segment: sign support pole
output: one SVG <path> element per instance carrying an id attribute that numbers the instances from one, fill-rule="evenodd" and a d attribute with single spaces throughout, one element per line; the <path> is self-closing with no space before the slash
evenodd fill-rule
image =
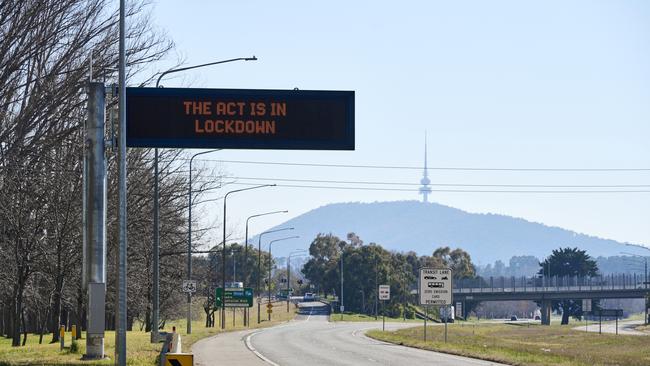
<path id="1" fill-rule="evenodd" d="M 444 340 L 446 344 L 447 342 L 447 326 L 449 315 L 450 317 L 449 313 L 451 310 L 448 306 L 448 313 L 445 317 L 444 326 L 445 324 L 445 329 Z"/>
<path id="2" fill-rule="evenodd" d="M 105 123 L 105 89 L 103 83 L 91 82 L 88 86 L 88 119 L 86 123 L 86 140 L 84 168 L 84 209 L 84 259 L 84 285 L 88 295 L 87 316 L 86 353 L 83 359 L 100 359 L 104 357 L 105 304 L 106 279 L 106 270 L 105 266 L 106 258 L 106 175 L 104 127 Z"/>
<path id="3" fill-rule="evenodd" d="M 429 307 L 425 306 L 424 327 L 424 342 L 428 341 L 427 340 L 427 324 L 428 312 L 428 308 Z"/>
<path id="4" fill-rule="evenodd" d="M 127 232 L 126 171 L 126 78 L 125 65 L 126 61 L 125 40 L 125 0 L 120 0 L 119 29 L 119 126 L 118 161 L 118 187 L 119 215 L 118 226 L 119 246 L 118 255 L 119 259 L 118 268 L 117 314 L 116 335 L 116 354 L 115 365 L 126 366 L 126 349 L 127 281 L 126 277 L 127 273 Z"/>
<path id="5" fill-rule="evenodd" d="M 158 147 L 154 151 L 154 173 L 155 177 L 154 182 L 154 211 L 153 220 L 154 224 L 153 247 L 153 298 L 152 322 L 151 327 L 151 343 L 158 343 L 159 307 L 159 193 L 158 176 L 159 172 L 158 167 Z"/>
<path id="6" fill-rule="evenodd" d="M 385 331 L 385 301 L 382 301 L 382 331 Z"/>

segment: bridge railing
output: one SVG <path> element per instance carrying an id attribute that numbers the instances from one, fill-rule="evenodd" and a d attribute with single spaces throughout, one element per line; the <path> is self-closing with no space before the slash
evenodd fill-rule
<path id="1" fill-rule="evenodd" d="M 513 276 L 509 277 L 483 277 L 459 279 L 454 280 L 453 285 L 453 291 L 457 293 L 504 292 L 525 292 L 582 291 L 618 290 L 637 289 L 650 289 L 644 275 L 632 274 L 612 274 L 590 277 L 568 276 L 548 276 L 518 277 Z"/>

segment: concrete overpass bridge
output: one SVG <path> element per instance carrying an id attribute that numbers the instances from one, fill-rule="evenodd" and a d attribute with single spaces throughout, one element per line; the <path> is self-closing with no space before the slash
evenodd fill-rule
<path id="1" fill-rule="evenodd" d="M 589 277 L 492 277 L 455 280 L 453 284 L 453 292 L 454 302 L 479 301 L 509 301 L 522 300 L 541 301 L 542 324 L 550 325 L 551 304 L 554 300 L 577 299 L 596 299 L 645 298 L 649 291 L 648 282 L 644 276 L 626 274 L 612 275 L 607 276 Z"/>

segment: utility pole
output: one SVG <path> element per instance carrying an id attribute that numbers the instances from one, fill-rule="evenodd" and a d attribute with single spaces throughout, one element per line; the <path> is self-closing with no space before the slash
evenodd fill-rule
<path id="1" fill-rule="evenodd" d="M 83 284 L 87 291 L 88 298 L 87 319 L 86 353 L 83 359 L 99 359 L 104 358 L 105 304 L 106 282 L 106 231 L 106 174 L 104 130 L 105 126 L 105 87 L 103 83 L 95 82 L 90 82 L 88 86 L 88 115 L 86 126 L 84 157 L 84 235 L 83 239 L 84 247 L 84 262 Z"/>

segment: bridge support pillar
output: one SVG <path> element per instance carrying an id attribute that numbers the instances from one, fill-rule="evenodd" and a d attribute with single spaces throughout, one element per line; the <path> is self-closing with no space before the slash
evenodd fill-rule
<path id="1" fill-rule="evenodd" d="M 551 323 L 551 317 L 552 305 L 551 300 L 543 300 L 541 306 L 541 324 L 544 325 L 550 325 Z"/>

